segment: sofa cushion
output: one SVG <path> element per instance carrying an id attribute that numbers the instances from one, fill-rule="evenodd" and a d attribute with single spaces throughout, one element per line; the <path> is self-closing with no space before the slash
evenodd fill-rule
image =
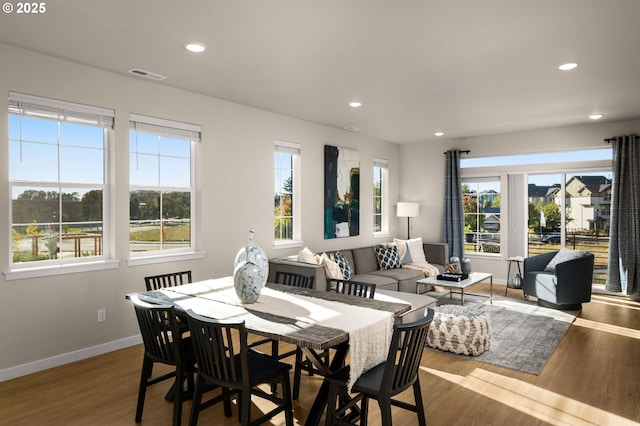
<path id="1" fill-rule="evenodd" d="M 374 247 L 374 251 L 376 255 L 379 266 L 381 270 L 394 269 L 401 268 L 402 264 L 399 257 L 397 248 L 395 245 L 390 247 Z"/>
<path id="2" fill-rule="evenodd" d="M 396 281 L 403 281 L 424 278 L 424 273 L 421 271 L 402 268 L 392 269 L 374 271 L 369 273 L 371 275 L 387 277 Z"/>
<path id="3" fill-rule="evenodd" d="M 351 250 L 353 258 L 351 264 L 354 270 L 354 274 L 366 274 L 372 271 L 375 271 L 379 269 L 378 261 L 372 246 L 367 246 L 369 247 L 365 247 Z"/>
<path id="4" fill-rule="evenodd" d="M 395 279 L 381 275 L 367 274 L 357 274 L 351 277 L 351 281 L 371 283 L 376 285 L 376 291 L 379 289 L 384 289 L 389 290 L 398 291 L 398 283 Z"/>

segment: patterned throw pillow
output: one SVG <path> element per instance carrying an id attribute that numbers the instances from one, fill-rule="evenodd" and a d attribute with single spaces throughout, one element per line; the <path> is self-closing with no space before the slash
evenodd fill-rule
<path id="1" fill-rule="evenodd" d="M 401 268 L 402 266 L 396 245 L 388 248 L 382 247 L 373 247 L 376 255 L 381 270 L 392 269 Z"/>
<path id="2" fill-rule="evenodd" d="M 343 254 L 338 251 L 336 251 L 334 255 L 334 260 L 338 265 L 343 273 L 344 279 L 349 280 L 353 276 L 353 272 L 352 268 L 347 259 Z"/>

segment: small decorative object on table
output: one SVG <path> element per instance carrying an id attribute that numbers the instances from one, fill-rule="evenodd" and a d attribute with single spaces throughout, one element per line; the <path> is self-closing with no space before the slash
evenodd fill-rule
<path id="1" fill-rule="evenodd" d="M 459 282 L 468 278 L 469 276 L 468 274 L 460 273 L 445 273 L 437 275 L 437 279 L 446 281 Z"/>
<path id="2" fill-rule="evenodd" d="M 451 256 L 449 260 L 449 264 L 448 266 L 447 264 L 448 272 L 453 273 L 461 273 L 461 269 L 460 260 L 457 256 Z"/>
<path id="3" fill-rule="evenodd" d="M 240 301 L 247 304 L 253 303 L 257 301 L 260 295 L 262 289 L 266 283 L 268 275 L 268 259 L 265 253 L 261 248 L 254 246 L 253 239 L 254 231 L 250 229 L 249 236 L 249 245 L 243 248 L 237 253 L 234 265 L 234 275 L 233 273 L 235 291 Z"/>
<path id="4" fill-rule="evenodd" d="M 469 259 L 465 257 L 465 258 L 462 259 L 461 264 L 461 272 L 464 274 L 470 274 L 472 271 L 471 263 Z"/>

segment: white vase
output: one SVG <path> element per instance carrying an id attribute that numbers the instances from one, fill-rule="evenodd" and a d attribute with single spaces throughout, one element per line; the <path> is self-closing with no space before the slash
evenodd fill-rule
<path id="1" fill-rule="evenodd" d="M 268 275 L 268 259 L 265 253 L 261 248 L 254 246 L 253 239 L 254 230 L 250 230 L 249 239 L 249 245 L 239 250 L 236 256 L 234 264 L 234 285 L 237 296 L 242 303 L 253 303 L 258 300 L 262 289 L 266 283 Z"/>

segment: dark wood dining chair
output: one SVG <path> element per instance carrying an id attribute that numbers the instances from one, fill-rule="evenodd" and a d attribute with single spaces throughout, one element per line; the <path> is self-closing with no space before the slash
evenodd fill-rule
<path id="1" fill-rule="evenodd" d="M 175 379 L 167 398 L 173 398 L 173 425 L 180 425 L 182 410 L 182 403 L 194 387 L 194 369 L 195 359 L 191 342 L 189 338 L 184 339 L 179 329 L 173 305 L 162 305 L 150 304 L 140 300 L 137 296 L 133 295 L 129 297 L 134 306 L 144 345 L 144 354 L 138 396 L 135 421 L 141 422 L 147 387 L 171 378 Z M 153 367 L 155 363 L 167 364 L 175 367 L 174 371 L 152 378 Z M 187 384 L 187 392 L 183 389 L 185 380 Z"/>
<path id="2" fill-rule="evenodd" d="M 347 393 L 347 384 L 349 377 L 349 365 L 343 368 L 325 379 L 329 382 L 329 394 L 325 425 L 349 425 L 356 420 L 360 420 L 360 426 L 367 426 L 369 398 L 377 400 L 381 415 L 381 425 L 386 426 L 392 425 L 391 406 L 396 406 L 416 413 L 418 418 L 417 425 L 426 426 L 426 421 L 419 378 L 419 368 L 426 341 L 430 323 L 433 319 L 434 311 L 429 309 L 427 315 L 419 320 L 412 323 L 394 325 L 394 331 L 386 362 L 372 368 L 361 375 L 352 386 L 351 392 L 357 395 L 350 397 Z M 414 404 L 409 403 L 392 398 L 409 388 L 413 386 Z M 360 407 L 356 406 L 360 401 Z"/>
<path id="3" fill-rule="evenodd" d="M 231 417 L 230 395 L 239 393 L 239 417 L 242 425 L 259 424 L 279 413 L 284 412 L 287 426 L 293 426 L 293 413 L 289 373 L 291 366 L 273 359 L 266 355 L 249 351 L 247 340 L 247 332 L 244 322 L 221 321 L 201 316 L 190 310 L 186 313 L 198 367 L 197 377 L 189 425 L 196 425 L 200 410 L 223 400 L 225 416 Z M 251 399 L 253 395 L 272 402 L 277 406 L 251 422 Z M 220 386 L 224 392 L 213 399 L 202 404 L 202 396 L 206 386 L 210 384 Z M 282 396 L 278 397 L 276 393 L 268 393 L 257 387 L 262 384 L 281 385 Z"/>
<path id="4" fill-rule="evenodd" d="M 154 290 L 186 284 L 192 282 L 192 274 L 190 270 L 188 271 L 177 272 L 144 277 L 147 290 L 148 291 Z"/>
<path id="5" fill-rule="evenodd" d="M 300 287 L 309 289 L 313 289 L 314 280 L 314 276 L 307 275 L 289 272 L 280 271 L 276 271 L 275 276 L 275 283 L 287 285 L 296 287 Z"/>
<path id="6" fill-rule="evenodd" d="M 327 278 L 327 282 L 326 291 L 362 297 L 374 298 L 376 287 L 375 283 L 360 282 L 333 278 Z"/>

